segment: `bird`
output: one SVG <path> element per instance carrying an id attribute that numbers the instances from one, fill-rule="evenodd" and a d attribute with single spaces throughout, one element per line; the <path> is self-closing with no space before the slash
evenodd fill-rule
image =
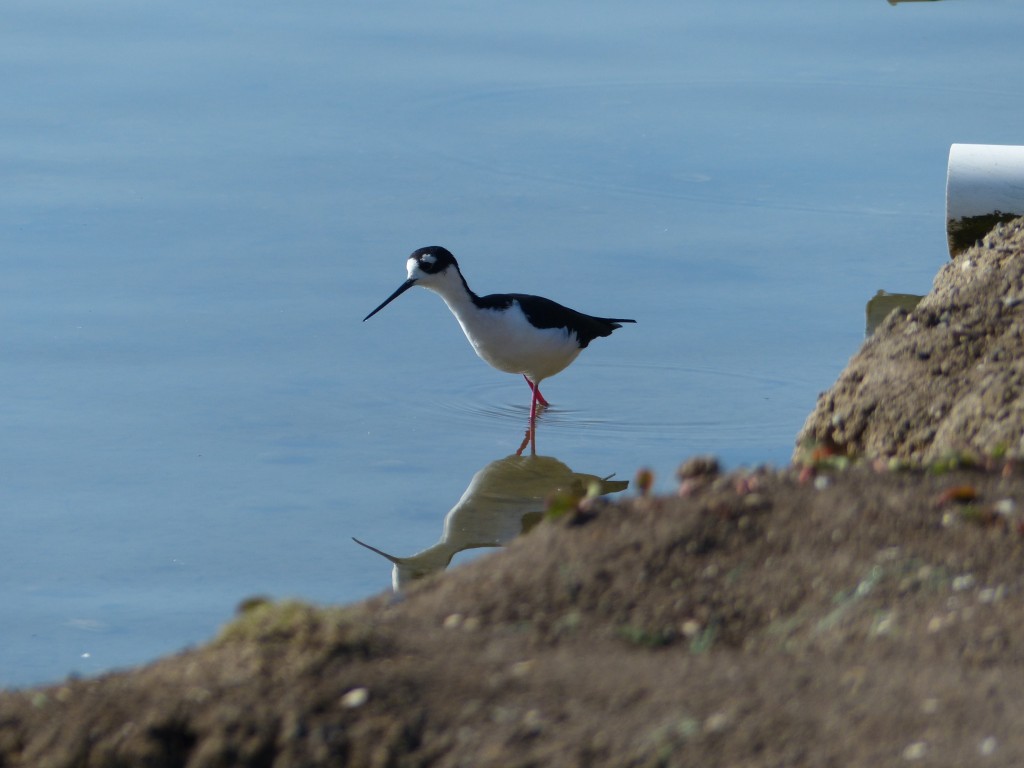
<path id="1" fill-rule="evenodd" d="M 416 250 L 406 259 L 407 279 L 385 300 L 364 318 L 364 323 L 413 286 L 425 287 L 440 296 L 454 315 L 475 352 L 483 360 L 500 371 L 522 375 L 532 390 L 529 429 L 520 450 L 529 442 L 535 453 L 535 426 L 538 405 L 545 407 L 550 404 L 539 391 L 541 382 L 567 368 L 595 338 L 608 336 L 625 323 L 636 323 L 633 319 L 596 317 L 579 312 L 544 297 L 518 293 L 502 293 L 479 296 L 471 290 L 454 255 L 442 246 L 428 246 Z"/>

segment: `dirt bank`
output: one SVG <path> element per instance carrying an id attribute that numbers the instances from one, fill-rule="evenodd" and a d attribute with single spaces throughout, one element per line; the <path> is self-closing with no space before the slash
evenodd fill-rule
<path id="1" fill-rule="evenodd" d="M 573 505 L 495 555 L 417 583 L 401 597 L 385 596 L 354 606 L 319 610 L 295 603 L 252 605 L 211 644 L 133 671 L 0 696 L 0 766 L 360 766 L 989 765 L 1024 765 L 1024 681 L 1022 532 L 1021 400 L 1024 229 L 1018 221 L 965 254 L 938 275 L 935 291 L 912 313 L 891 318 L 819 403 L 802 436 L 815 442 L 817 466 L 718 475 L 692 463 L 680 496 Z M 928 470 L 892 468 L 902 463 L 927 462 L 952 450 L 958 458 Z M 949 469 L 969 457 L 978 456 L 979 469 Z M 846 467 L 845 454 L 869 458 Z"/>
<path id="2" fill-rule="evenodd" d="M 936 277 L 932 291 L 911 311 L 892 314 L 848 365 L 834 386 L 819 399 L 801 434 L 801 442 L 832 443 L 855 455 L 890 457 L 919 464 L 932 462 L 950 453 L 967 452 L 980 457 L 990 454 L 1024 456 L 1024 255 L 1024 219 L 998 225 L 982 242 L 946 264 Z"/>

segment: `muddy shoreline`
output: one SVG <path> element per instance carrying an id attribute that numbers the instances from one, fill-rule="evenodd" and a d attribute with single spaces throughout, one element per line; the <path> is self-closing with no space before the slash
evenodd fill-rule
<path id="1" fill-rule="evenodd" d="M 1024 225 L 1019 219 L 999 227 L 940 271 L 933 290 L 913 311 L 891 314 L 818 402 L 800 434 L 793 467 L 717 473 L 712 462 L 691 462 L 675 496 L 575 501 L 497 554 L 416 583 L 400 596 L 384 595 L 352 606 L 318 609 L 298 603 L 250 603 L 210 644 L 128 671 L 0 695 L 0 766 L 420 766 L 929 765 L 1024 765 L 1022 609 L 1024 524 Z"/>

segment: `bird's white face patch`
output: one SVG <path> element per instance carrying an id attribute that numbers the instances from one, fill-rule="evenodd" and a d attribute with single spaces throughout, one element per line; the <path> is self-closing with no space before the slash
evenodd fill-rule
<path id="1" fill-rule="evenodd" d="M 439 272 L 435 271 L 439 260 L 438 257 L 432 254 L 428 253 L 410 257 L 407 262 L 408 278 L 423 281 L 423 285 L 427 285 L 441 279 L 446 274 L 447 270 L 443 270 Z"/>

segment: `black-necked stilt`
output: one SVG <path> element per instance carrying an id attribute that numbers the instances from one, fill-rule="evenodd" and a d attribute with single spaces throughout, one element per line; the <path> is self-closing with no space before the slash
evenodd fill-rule
<path id="1" fill-rule="evenodd" d="M 499 370 L 523 375 L 532 392 L 528 438 L 531 446 L 535 446 L 534 435 L 537 405 L 549 405 L 539 390 L 540 382 L 564 370 L 594 338 L 608 336 L 623 323 L 635 323 L 632 319 L 592 317 L 542 297 L 523 294 L 495 294 L 479 297 L 469 287 L 454 256 L 444 247 L 432 246 L 415 250 L 407 260 L 408 279 L 390 296 L 364 318 L 364 322 L 414 285 L 425 287 L 440 295 L 455 316 L 472 346 L 480 358 Z"/>

